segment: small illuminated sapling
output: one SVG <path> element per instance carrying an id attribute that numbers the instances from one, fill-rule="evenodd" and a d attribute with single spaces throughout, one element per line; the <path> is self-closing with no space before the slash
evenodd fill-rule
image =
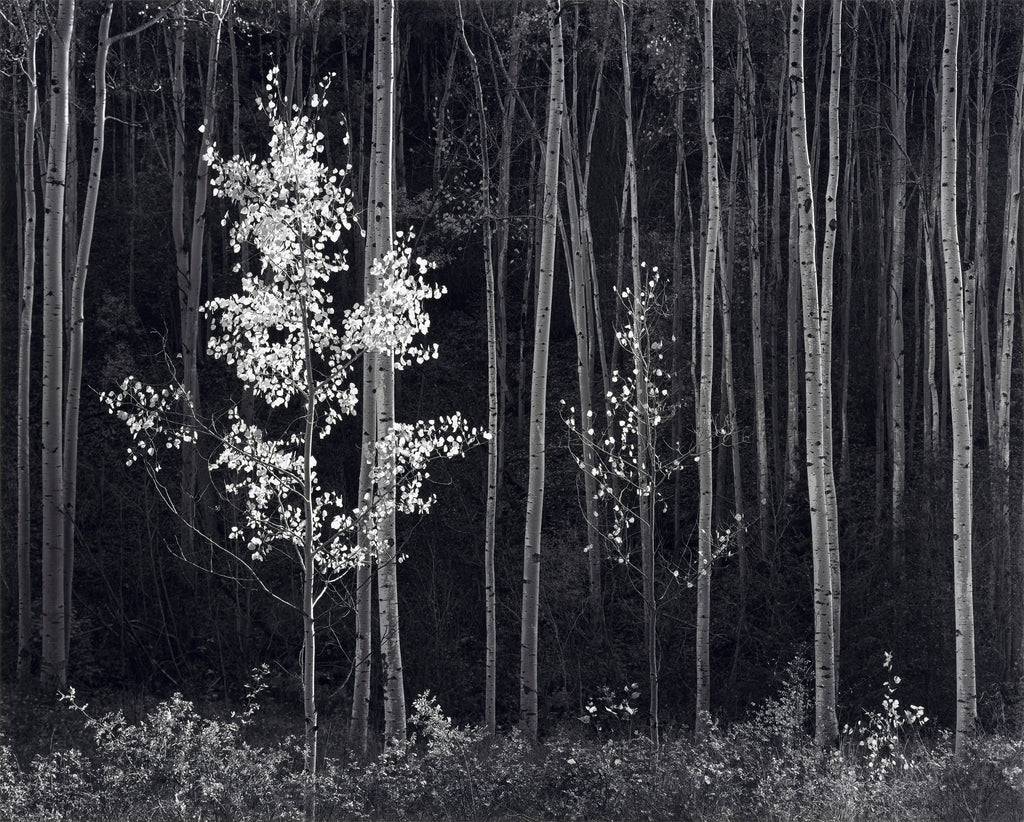
<path id="1" fill-rule="evenodd" d="M 200 437 L 213 445 L 209 468 L 223 489 L 225 500 L 237 504 L 238 516 L 228 535 L 232 553 L 257 573 L 255 566 L 275 551 L 293 559 L 301 570 L 302 603 L 291 603 L 303 616 L 302 683 L 306 725 L 305 756 L 307 775 L 315 773 L 317 725 L 315 691 L 316 606 L 338 576 L 364 560 L 356 546 L 356 527 L 367 527 L 371 553 L 381 547 L 374 526 L 393 511 L 426 513 L 434 500 L 425 483 L 431 458 L 458 456 L 477 432 L 468 430 L 460 415 L 396 425 L 371 453 L 361 455 L 371 468 L 374 491 L 365 499 L 349 503 L 317 473 L 317 451 L 343 418 L 356 413 L 361 383 L 355 367 L 364 351 L 393 356 L 397 369 L 437 357 L 437 348 L 415 342 L 430 326 L 423 302 L 440 297 L 444 290 L 423 281 L 430 264 L 414 256 L 401 233 L 395 247 L 373 263 L 381 286 L 365 301 L 337 311 L 328 284 L 349 269 L 339 238 L 354 228 L 353 201 L 344 170 L 330 168 L 321 161 L 325 137 L 317 128 L 317 115 L 327 103 L 328 79 L 310 99 L 311 117 L 278 106 L 278 69 L 267 74 L 266 99 L 257 101 L 272 130 L 266 158 L 222 158 L 213 145 L 208 152 L 214 194 L 229 201 L 234 213 L 223 221 L 235 254 L 248 242 L 262 266 L 257 272 L 234 270 L 241 278 L 237 293 L 209 301 L 202 309 L 209 322 L 208 354 L 229 366 L 260 412 L 248 414 L 239 404 L 229 407 L 218 422 L 186 414 L 188 394 L 178 381 L 160 390 L 129 376 L 104 398 L 110 410 L 126 422 L 133 439 L 127 464 L 141 460 L 156 481 L 162 455 Z"/>

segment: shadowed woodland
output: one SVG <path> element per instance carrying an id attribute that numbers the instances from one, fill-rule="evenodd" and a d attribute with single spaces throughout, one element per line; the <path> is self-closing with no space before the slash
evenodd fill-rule
<path id="1" fill-rule="evenodd" d="M 1021 231 L 1024 134 L 1024 4 L 991 0 L 562 2 L 450 0 L 184 0 L 146 4 L 90 0 L 1 0 L 3 121 L 0 131 L 1 682 L 0 811 L 22 819 L 355 818 L 1016 819 L 1024 810 L 1024 537 Z"/>

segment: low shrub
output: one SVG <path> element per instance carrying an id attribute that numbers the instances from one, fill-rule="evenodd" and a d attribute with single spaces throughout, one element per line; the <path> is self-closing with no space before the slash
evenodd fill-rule
<path id="1" fill-rule="evenodd" d="M 810 715 L 805 667 L 796 663 L 788 668 L 778 695 L 753 709 L 748 719 L 723 729 L 715 724 L 699 744 L 684 733 L 666 732 L 657 751 L 641 733 L 622 721 L 595 723 L 596 710 L 586 712 L 591 721 L 562 729 L 537 746 L 516 732 L 489 738 L 481 728 L 455 726 L 428 693 L 414 701 L 409 741 L 391 746 L 371 762 L 327 757 L 318 771 L 316 789 L 318 820 L 674 820 L 678 822 L 805 822 L 886 820 L 890 822 L 1008 822 L 1024 818 L 1024 742 L 999 736 L 978 736 L 955 758 L 948 734 L 938 734 L 927 745 L 919 732 L 925 718 L 918 707 L 902 708 L 896 695 L 899 678 L 890 673 L 881 707 L 844 730 L 838 750 L 817 750 L 808 731 Z M 27 748 L 20 762 L 15 748 L 0 744 L 0 818 L 28 822 L 249 821 L 302 819 L 304 779 L 300 746 L 293 736 L 252 745 L 254 701 L 243 715 L 204 720 L 190 703 L 177 694 L 131 724 L 119 710 L 94 718 L 72 699 L 69 704 L 88 734 L 78 744 L 41 753 Z"/>

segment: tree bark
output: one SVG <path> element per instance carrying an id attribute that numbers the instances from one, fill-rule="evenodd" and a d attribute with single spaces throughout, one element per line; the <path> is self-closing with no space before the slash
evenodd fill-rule
<path id="1" fill-rule="evenodd" d="M 550 44 L 550 72 L 546 134 L 542 226 L 537 276 L 537 304 L 535 322 L 529 446 L 529 474 L 524 547 L 524 571 L 521 632 L 520 685 L 520 725 L 529 738 L 536 739 L 538 727 L 537 661 L 540 584 L 541 534 L 544 493 L 546 404 L 549 339 L 554 272 L 555 236 L 558 212 L 558 183 L 561 129 L 564 112 L 564 61 L 560 0 L 547 0 Z"/>
<path id="2" fill-rule="evenodd" d="M 44 190 L 43 262 L 42 467 L 42 656 L 41 679 L 44 689 L 59 689 L 66 684 L 67 666 L 65 632 L 63 469 L 63 291 L 63 228 L 69 122 L 68 89 L 70 80 L 69 56 L 75 18 L 75 0 L 60 0 L 51 34 L 50 115 L 47 168 Z"/>
<path id="3" fill-rule="evenodd" d="M 497 339 L 493 245 L 494 228 L 491 207 L 491 178 L 485 103 L 477 60 L 466 36 L 464 18 L 461 0 L 457 0 L 458 28 L 462 46 L 470 63 L 476 97 L 481 153 L 481 195 L 484 212 L 482 227 L 484 251 L 484 269 L 486 304 L 488 393 L 488 443 L 485 518 L 484 584 L 486 649 L 485 666 L 484 722 L 489 734 L 493 736 L 496 731 L 496 653 L 495 572 L 494 564 L 498 473 L 499 416 L 498 397 Z"/>
<path id="4" fill-rule="evenodd" d="M 714 495 L 712 456 L 712 389 L 713 385 L 715 280 L 718 240 L 720 229 L 719 166 L 717 136 L 715 130 L 714 39 L 714 0 L 705 0 L 703 19 L 702 121 L 705 147 L 706 209 L 707 221 L 704 242 L 700 324 L 700 375 L 697 417 L 697 448 L 700 492 L 699 511 L 699 549 L 697 591 L 695 735 L 701 740 L 710 729 L 710 630 L 711 570 L 714 548 L 712 526 Z"/>
<path id="5" fill-rule="evenodd" d="M 377 566 L 378 604 L 384 697 L 385 738 L 387 742 L 404 741 L 406 737 L 406 709 L 400 637 L 397 567 L 398 563 L 394 506 L 396 489 L 394 457 L 389 454 L 379 468 L 388 485 L 374 493 L 387 512 L 380 520 L 379 551 Z M 395 0 L 375 0 L 374 27 L 377 47 L 374 52 L 375 74 L 373 155 L 370 174 L 376 179 L 372 189 L 374 199 L 368 201 L 374 212 L 375 247 L 367 244 L 369 256 L 371 247 L 378 257 L 391 249 L 393 241 L 392 208 L 395 145 Z M 374 387 L 377 441 L 387 440 L 394 425 L 394 355 L 378 353 L 374 358 Z"/>
<path id="6" fill-rule="evenodd" d="M 37 60 L 36 56 L 39 26 L 31 11 L 27 20 L 22 18 L 21 3 L 16 3 L 25 46 L 26 113 L 22 161 L 23 211 L 23 230 L 19 317 L 17 396 L 17 490 L 18 646 L 17 679 L 22 688 L 27 686 L 31 673 L 33 658 L 31 547 L 31 475 L 29 418 L 30 408 L 32 315 L 34 299 L 36 258 L 37 212 L 35 150 L 39 108 Z"/>
<path id="7" fill-rule="evenodd" d="M 823 361 L 822 305 L 817 272 L 815 215 L 807 137 L 803 50 L 804 28 L 804 8 L 802 0 L 792 0 L 790 16 L 789 58 L 790 73 L 789 105 L 793 162 L 792 207 L 799 221 L 799 250 L 803 315 L 805 387 L 804 393 L 807 476 L 812 530 L 813 558 L 815 638 L 815 738 L 820 746 L 832 745 L 838 737 L 834 671 L 834 615 L 827 504 L 827 484 L 825 439 L 830 436 L 824 405 L 828 398 L 827 385 L 830 370 Z M 837 23 L 842 23 L 835 7 L 841 0 L 835 0 L 833 8 Z"/>
<path id="8" fill-rule="evenodd" d="M 941 157 L 939 215 L 946 289 L 946 322 L 952 452 L 954 602 L 957 712 L 954 750 L 962 755 L 967 737 L 973 731 L 977 716 L 977 702 L 975 672 L 972 560 L 972 435 L 968 363 L 964 273 L 961 260 L 957 221 L 957 161 L 956 144 L 959 21 L 960 13 L 959 0 L 945 0 L 945 28 L 941 66 Z"/>

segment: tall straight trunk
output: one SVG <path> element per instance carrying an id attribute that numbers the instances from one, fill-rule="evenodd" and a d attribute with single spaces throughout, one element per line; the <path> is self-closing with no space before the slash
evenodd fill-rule
<path id="1" fill-rule="evenodd" d="M 839 410 L 841 430 L 840 455 L 840 481 L 846 484 L 850 477 L 848 408 L 849 392 L 851 306 L 853 289 L 853 273 L 854 198 L 852 192 L 858 189 L 854 186 L 855 175 L 858 171 L 857 162 L 857 146 L 851 132 L 844 165 L 842 186 L 844 193 L 840 215 L 840 224 L 842 229 L 843 265 L 842 332 L 840 351 L 840 387 Z M 853 13 L 854 27 L 854 39 L 849 48 L 852 55 L 848 84 L 848 112 L 856 112 L 857 66 L 858 47 L 857 36 L 860 12 L 860 0 L 856 0 Z"/>
<path id="2" fill-rule="evenodd" d="M 485 522 L 484 580 L 486 635 L 485 668 L 484 720 L 489 734 L 496 733 L 496 643 L 495 580 L 494 556 L 495 552 L 495 529 L 498 479 L 498 396 L 497 341 L 493 244 L 494 225 L 491 209 L 491 178 L 485 103 L 477 60 L 465 34 L 465 24 L 461 0 L 457 0 L 459 34 L 463 48 L 470 63 L 476 97 L 480 139 L 482 172 L 481 181 L 481 195 L 484 211 L 483 230 L 485 291 L 486 299 L 488 395 L 488 441 Z"/>
<path id="3" fill-rule="evenodd" d="M 70 80 L 69 55 L 75 20 L 75 0 L 60 0 L 51 33 L 50 124 L 44 193 L 43 258 L 43 295 L 42 424 L 42 642 L 41 682 L 46 689 L 62 688 L 66 683 L 67 670 L 64 597 L 63 426 L 63 228 L 69 123 L 68 90 Z"/>
<path id="4" fill-rule="evenodd" d="M 558 213 L 558 185 L 561 129 L 564 115 L 564 60 L 560 0 L 547 0 L 550 46 L 550 71 L 546 133 L 542 225 L 537 277 L 537 297 L 535 321 L 529 445 L 529 473 L 524 548 L 523 589 L 521 628 L 520 689 L 520 724 L 526 735 L 536 739 L 538 726 L 537 671 L 542 516 L 544 495 L 546 402 L 549 338 L 554 274 L 555 236 Z"/>
<path id="5" fill-rule="evenodd" d="M 377 418 L 374 382 L 376 371 L 376 354 L 367 349 L 363 354 L 361 401 L 361 454 L 358 484 L 358 505 L 366 507 L 357 529 L 357 546 L 360 555 L 356 573 L 355 638 L 352 710 L 350 724 L 350 740 L 360 754 L 366 755 L 369 737 L 368 722 L 371 694 L 372 654 L 373 571 L 374 561 L 369 530 L 373 526 L 369 510 L 373 505 L 372 471 L 375 461 L 375 445 L 377 437 Z M 369 167 L 363 267 L 364 301 L 369 299 L 375 286 L 371 273 L 373 260 L 388 250 L 381 246 L 376 220 L 371 220 L 371 211 L 377 202 L 376 185 L 377 180 L 375 160 L 377 153 L 376 140 L 380 111 L 375 107 L 372 117 L 370 155 Z M 374 60 L 372 85 L 375 90 L 380 86 L 379 64 Z M 364 131 L 360 123 L 360 135 Z"/>
<path id="6" fill-rule="evenodd" d="M 206 153 L 215 135 L 217 71 L 221 29 L 230 0 L 218 0 L 214 8 L 214 21 L 209 34 L 203 103 L 203 125 L 194 180 L 194 196 L 190 235 L 186 238 L 184 223 L 185 207 L 185 85 L 184 72 L 185 22 L 179 14 L 175 22 L 172 68 L 172 95 L 175 123 L 172 199 L 172 236 L 175 247 L 179 304 L 182 365 L 182 384 L 189 395 L 182 413 L 191 420 L 200 408 L 198 380 L 199 338 L 199 310 L 202 298 L 203 256 L 206 222 L 209 177 Z M 195 442 L 182 443 L 182 474 L 180 492 L 181 535 L 183 548 L 192 545 L 199 471 L 199 458 Z"/>
<path id="7" fill-rule="evenodd" d="M 803 55 L 804 9 L 802 0 L 793 0 L 790 13 L 789 59 L 790 73 L 789 107 L 793 158 L 792 207 L 799 221 L 799 250 L 803 314 L 805 438 L 808 490 L 812 531 L 815 640 L 815 735 L 818 745 L 832 745 L 838 737 L 834 671 L 834 612 L 827 514 L 827 484 L 825 440 L 829 435 L 824 404 L 827 400 L 826 384 L 830 370 L 824 367 L 822 345 L 822 306 L 816 257 L 816 226 L 807 133 Z M 841 24 L 839 3 L 835 0 L 833 11 L 837 23 Z"/>
<path id="8" fill-rule="evenodd" d="M 724 244 L 720 232 L 720 245 L 724 245 L 720 278 L 721 294 L 719 305 L 722 336 L 722 370 L 723 392 L 726 403 L 726 429 L 728 433 L 732 472 L 733 504 L 732 516 L 739 525 L 735 537 L 738 571 L 738 601 L 734 624 L 734 653 L 729 682 L 730 691 L 734 689 L 738 668 L 746 619 L 748 572 L 746 544 L 747 540 L 742 472 L 741 437 L 739 433 L 732 328 L 733 283 L 736 258 L 736 235 L 739 210 L 737 199 L 738 179 L 740 175 L 742 132 L 737 129 L 732 143 L 726 201 Z M 745 75 L 742 43 L 737 41 L 733 123 L 740 123 Z M 719 505 L 724 498 L 723 494 L 719 499 Z"/>
<path id="9" fill-rule="evenodd" d="M 304 822 L 314 822 L 316 815 L 316 801 L 315 780 L 317 767 L 318 717 L 316 698 L 316 633 L 315 606 L 318 599 L 314 584 L 316 572 L 315 560 L 316 550 L 313 537 L 314 505 L 315 489 L 312 478 L 313 459 L 312 446 L 316 433 L 316 377 L 313 367 L 313 351 L 308 312 L 303 302 L 302 309 L 302 326 L 304 350 L 305 404 L 302 469 L 303 513 L 302 594 L 303 638 L 301 660 L 304 721 Z"/>
<path id="10" fill-rule="evenodd" d="M 23 230 L 19 317 L 17 396 L 17 492 L 18 644 L 17 676 L 19 685 L 26 686 L 31 675 L 33 650 L 31 548 L 31 476 L 29 419 L 30 409 L 32 315 L 34 300 L 36 256 L 36 221 L 37 215 L 35 151 L 39 101 L 37 83 L 38 76 L 36 55 L 39 27 L 34 15 L 30 14 L 28 19 L 21 22 L 25 44 L 26 112 L 22 161 L 23 211 Z M 21 13 L 20 3 L 14 7 Z"/>
<path id="11" fill-rule="evenodd" d="M 378 466 L 387 486 L 376 490 L 374 496 L 387 512 L 379 521 L 377 574 L 378 606 L 384 699 L 385 741 L 404 741 L 406 736 L 406 709 L 400 637 L 397 567 L 398 563 L 394 508 L 396 465 L 390 452 Z M 375 247 L 367 243 L 367 263 L 371 265 L 370 248 L 379 256 L 390 251 L 393 241 L 392 204 L 395 163 L 395 0 L 375 0 L 374 25 L 376 48 L 374 52 L 374 132 L 371 168 L 373 200 L 369 202 L 374 211 Z M 392 354 L 379 353 L 374 356 L 373 391 L 376 409 L 376 436 L 378 441 L 388 439 L 394 424 L 394 359 Z M 371 290 L 378 288 L 376 281 Z"/>
<path id="12" fill-rule="evenodd" d="M 655 494 L 653 473 L 653 447 L 651 437 L 650 402 L 648 395 L 647 359 L 641 335 L 640 299 L 649 290 L 640 267 L 638 201 L 633 128 L 630 54 L 631 18 L 628 23 L 624 3 L 619 8 L 622 55 L 626 148 L 626 176 L 628 183 L 630 234 L 630 252 L 633 298 L 630 302 L 633 308 L 632 324 L 633 328 L 631 358 L 636 391 L 636 454 L 638 509 L 640 531 L 643 586 L 645 646 L 648 664 L 650 727 L 652 742 L 656 748 L 659 743 L 658 700 L 657 608 L 654 572 L 654 532 Z"/>
<path id="13" fill-rule="evenodd" d="M 937 346 L 936 300 L 934 284 L 935 194 L 929 190 L 922 197 L 922 211 L 921 228 L 924 259 L 925 297 L 925 342 L 924 375 L 926 394 L 928 401 L 924 404 L 928 411 L 924 421 L 926 459 L 930 462 L 935 458 L 939 443 L 939 421 L 940 407 L 939 394 L 935 376 L 936 372 Z"/>
<path id="14" fill-rule="evenodd" d="M 704 240 L 700 324 L 700 377 L 697 416 L 697 448 L 700 492 L 699 511 L 699 548 L 697 588 L 695 732 L 699 740 L 706 735 L 710 726 L 710 634 L 711 570 L 714 547 L 712 529 L 714 494 L 712 459 L 712 389 L 713 385 L 715 280 L 718 241 L 720 230 L 719 166 L 717 136 L 715 131 L 714 78 L 714 0 L 705 0 L 703 19 L 702 111 L 706 189 L 706 232 Z"/>
<path id="15" fill-rule="evenodd" d="M 755 443 L 757 458 L 757 525 L 762 556 L 767 556 L 768 541 L 769 499 L 769 465 L 764 377 L 764 342 L 762 328 L 762 282 L 760 232 L 760 157 L 758 145 L 756 109 L 756 78 L 751 56 L 746 21 L 746 5 L 741 3 L 738 7 L 739 39 L 742 45 L 743 73 L 743 114 L 745 126 L 742 136 L 742 149 L 747 189 L 748 260 L 750 268 L 751 339 L 754 391 Z"/>
<path id="16" fill-rule="evenodd" d="M 603 615 L 600 568 L 601 549 L 599 530 L 599 512 L 596 499 L 595 454 L 593 435 L 594 417 L 592 395 L 593 373 L 593 320 L 587 286 L 590 276 L 590 256 L 581 226 L 582 196 L 576 189 L 577 179 L 572 161 L 574 149 L 569 118 L 564 118 L 562 132 L 562 161 L 565 184 L 569 229 L 567 238 L 562 223 L 562 234 L 568 241 L 564 248 L 569 276 L 569 293 L 576 345 L 577 375 L 579 395 L 579 426 L 583 436 L 581 465 L 584 485 L 584 508 L 587 536 L 588 578 L 588 602 L 593 632 L 598 638 L 602 633 Z"/>
<path id="17" fill-rule="evenodd" d="M 905 388 L 905 367 L 903 305 L 903 290 L 907 203 L 907 77 L 909 50 L 909 29 L 910 1 L 905 0 L 898 9 L 893 9 L 890 27 L 890 104 L 892 124 L 891 165 L 893 177 L 890 206 L 891 221 L 890 234 L 891 245 L 888 288 L 889 388 L 889 435 L 892 451 L 891 504 L 892 550 L 891 564 L 898 580 L 904 573 L 904 500 L 906 483 Z"/>
<path id="18" fill-rule="evenodd" d="M 957 59 L 960 11 L 959 0 L 945 0 L 945 29 L 941 66 L 941 158 L 939 214 L 946 292 L 946 327 L 952 444 L 953 543 L 955 640 L 957 709 L 954 750 L 960 755 L 977 719 L 977 703 L 975 669 L 972 565 L 972 437 L 964 274 L 961 261 L 957 221 L 957 157 L 956 148 L 957 98 Z"/>
<path id="19" fill-rule="evenodd" d="M 834 263 L 838 229 L 838 193 L 840 169 L 840 85 L 842 62 L 842 26 L 843 0 L 832 0 L 831 13 L 831 53 L 829 107 L 829 160 L 825 204 L 820 303 L 821 361 L 822 376 L 821 399 L 825 514 L 829 571 L 832 592 L 833 646 L 833 687 L 838 692 L 838 668 L 840 648 L 841 607 L 841 577 L 838 508 L 834 466 L 832 372 L 833 308 L 834 300 Z"/>
<path id="20" fill-rule="evenodd" d="M 84 343 L 84 312 L 85 292 L 101 176 L 104 151 L 107 92 L 106 67 L 111 45 L 116 41 L 135 34 L 155 23 L 157 18 L 113 38 L 108 34 L 114 4 L 109 2 L 100 23 L 94 77 L 95 92 L 93 137 L 88 182 L 71 283 L 71 296 L 69 308 L 67 377 L 64 416 L 63 464 L 65 573 L 64 582 L 65 636 L 65 657 L 70 649 L 76 516 L 79 411 L 81 395 L 82 360 Z"/>
<path id="21" fill-rule="evenodd" d="M 1021 179 L 1021 156 L 1024 149 L 1024 33 L 1023 31 L 1014 96 L 1013 117 L 1008 141 L 1007 182 L 1003 222 L 1003 244 L 1000 267 L 1000 307 L 996 359 L 995 394 L 997 398 L 996 427 L 1000 471 L 1006 479 L 1003 484 L 1003 519 L 1008 524 L 1010 520 L 1010 503 L 1008 490 L 1010 471 L 1010 406 L 1016 297 L 1015 293 L 1019 250 Z M 1016 635 L 1011 638 L 1009 668 L 1018 701 L 1015 718 L 1019 728 L 1024 728 L 1024 717 L 1020 714 L 1024 705 L 1024 653 L 1021 648 L 1021 616 L 1018 612 L 1013 618 Z M 1016 586 L 1022 586 L 1021 550 L 1008 545 Z"/>
<path id="22" fill-rule="evenodd" d="M 495 301 L 497 344 L 496 358 L 499 391 L 498 400 L 498 414 L 499 426 L 496 433 L 498 461 L 496 493 L 500 493 L 501 478 L 504 464 L 505 412 L 510 396 L 508 365 L 508 313 L 507 304 L 508 254 L 510 237 L 511 159 L 515 119 L 517 87 L 522 59 L 523 18 L 519 15 L 517 2 L 512 26 L 508 75 L 509 85 L 502 108 L 502 128 L 499 145 L 497 190 L 495 207 L 499 216 L 494 228 L 494 241 L 497 247 L 495 262 Z"/>

